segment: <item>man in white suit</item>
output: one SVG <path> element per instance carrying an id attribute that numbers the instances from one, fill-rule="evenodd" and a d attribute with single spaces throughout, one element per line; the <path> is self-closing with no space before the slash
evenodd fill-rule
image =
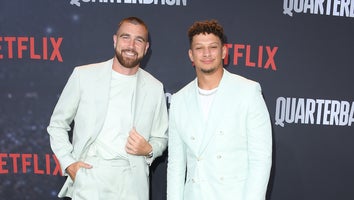
<path id="1" fill-rule="evenodd" d="M 195 67 L 197 78 L 173 95 L 170 107 L 168 152 L 167 193 L 167 200 L 264 200 L 270 173 L 272 158 L 272 140 L 270 118 L 258 83 L 228 72 L 223 67 L 223 60 L 226 54 L 225 39 L 222 26 L 214 20 L 193 23 L 188 32 L 190 43 L 189 56 Z"/>
<path id="2" fill-rule="evenodd" d="M 58 101 L 51 118 L 50 123 L 47 129 L 50 136 L 50 143 L 53 151 L 60 162 L 62 173 L 68 177 L 58 196 L 62 197 L 66 196 L 76 200 L 149 200 L 149 166 L 154 159 L 162 154 L 167 144 L 167 134 L 168 120 L 166 103 L 162 83 L 140 68 L 140 62 L 147 51 L 149 46 L 148 37 L 148 28 L 141 19 L 134 17 L 124 18 L 119 24 L 117 32 L 113 36 L 113 42 L 115 53 L 114 58 L 104 62 L 92 64 L 75 68 L 66 85 Z M 74 121 L 72 142 L 69 138 L 70 125 Z"/>

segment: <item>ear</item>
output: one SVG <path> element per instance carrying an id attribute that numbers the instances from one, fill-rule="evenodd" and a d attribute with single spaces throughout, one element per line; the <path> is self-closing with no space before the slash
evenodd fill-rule
<path id="1" fill-rule="evenodd" d="M 146 45 L 144 55 L 147 53 L 149 46 L 149 42 L 147 42 Z"/>
<path id="2" fill-rule="evenodd" d="M 188 52 L 190 60 L 193 62 L 194 62 L 194 59 L 193 54 L 191 49 L 190 48 Z"/>
<path id="3" fill-rule="evenodd" d="M 224 59 L 225 58 L 227 53 L 227 49 L 226 45 L 223 45 L 222 50 L 222 59 Z"/>
<path id="4" fill-rule="evenodd" d="M 115 33 L 113 36 L 113 40 L 114 50 L 116 47 L 117 39 L 117 35 Z"/>

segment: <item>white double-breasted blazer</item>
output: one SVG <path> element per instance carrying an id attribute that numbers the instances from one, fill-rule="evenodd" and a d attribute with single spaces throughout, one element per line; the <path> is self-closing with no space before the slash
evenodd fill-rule
<path id="1" fill-rule="evenodd" d="M 167 200 L 264 200 L 270 173 L 272 158 L 272 138 L 269 114 L 258 83 L 228 72 L 224 68 L 224 72 L 210 109 L 208 119 L 204 121 L 200 103 L 198 97 L 197 78 L 172 96 L 170 108 L 169 128 L 167 188 Z"/>

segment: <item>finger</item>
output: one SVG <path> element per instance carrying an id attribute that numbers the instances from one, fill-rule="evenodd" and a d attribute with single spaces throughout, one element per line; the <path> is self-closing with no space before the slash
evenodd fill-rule
<path id="1" fill-rule="evenodd" d="M 133 132 L 137 133 L 136 128 L 134 126 L 132 129 Z"/>
<path id="2" fill-rule="evenodd" d="M 143 137 L 140 133 L 139 135 L 139 131 L 138 133 L 135 127 L 133 127 L 131 131 L 132 135 L 136 137 L 137 138 L 143 138 Z"/>
<path id="3" fill-rule="evenodd" d="M 88 164 L 89 163 L 82 162 L 80 166 L 80 167 L 88 169 L 92 168 L 92 165 Z"/>
<path id="4" fill-rule="evenodd" d="M 127 143 L 126 146 L 127 149 L 131 152 L 135 150 L 135 143 Z"/>
<path id="5" fill-rule="evenodd" d="M 125 148 L 130 150 L 132 146 L 132 145 L 129 141 L 127 142 L 125 147 L 127 147 Z"/>
<path id="6" fill-rule="evenodd" d="M 133 134 L 129 136 L 129 142 L 134 145 L 138 145 L 140 143 L 145 140 L 144 138 L 139 135 L 135 134 Z"/>
<path id="7" fill-rule="evenodd" d="M 139 138 L 139 134 L 137 132 L 133 131 L 131 131 L 129 137 L 134 141 L 138 140 Z"/>
<path id="8" fill-rule="evenodd" d="M 133 135 L 137 134 L 137 132 L 134 126 L 130 131 L 130 134 Z"/>
<path id="9" fill-rule="evenodd" d="M 130 154 L 130 151 L 128 147 L 126 145 L 125 147 L 125 151 Z"/>
<path id="10" fill-rule="evenodd" d="M 126 152 L 130 154 L 135 155 L 136 153 L 132 147 L 130 147 L 132 146 L 127 144 L 125 148 Z"/>
<path id="11" fill-rule="evenodd" d="M 130 135 L 127 139 L 127 143 L 131 145 L 134 145 L 137 141 L 136 137 L 135 139 L 134 136 Z"/>

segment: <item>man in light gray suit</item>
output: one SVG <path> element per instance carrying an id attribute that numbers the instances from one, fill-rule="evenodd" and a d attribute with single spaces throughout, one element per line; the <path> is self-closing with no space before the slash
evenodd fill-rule
<path id="1" fill-rule="evenodd" d="M 161 155 L 167 146 L 167 134 L 168 120 L 166 103 L 162 83 L 140 68 L 140 62 L 149 48 L 148 35 L 148 28 L 141 19 L 134 17 L 124 18 L 119 24 L 117 32 L 113 36 L 113 41 L 115 56 L 108 61 L 82 66 L 75 68 L 66 85 L 58 101 L 51 118 L 50 123 L 47 129 L 50 136 L 50 142 L 52 149 L 59 161 L 63 174 L 68 177 L 58 196 L 62 197 L 66 196 L 76 200 L 149 200 L 149 166 L 155 158 Z M 70 125 L 74 121 L 72 142 L 69 138 Z"/>
<path id="2" fill-rule="evenodd" d="M 170 108 L 168 153 L 167 200 L 264 200 L 270 173 L 272 158 L 272 140 L 270 118 L 258 83 L 237 75 L 230 73 L 223 68 L 223 60 L 226 54 L 225 39 L 222 26 L 214 20 L 193 23 L 188 32 L 190 43 L 189 56 L 194 65 L 198 77 L 172 96 Z"/>

